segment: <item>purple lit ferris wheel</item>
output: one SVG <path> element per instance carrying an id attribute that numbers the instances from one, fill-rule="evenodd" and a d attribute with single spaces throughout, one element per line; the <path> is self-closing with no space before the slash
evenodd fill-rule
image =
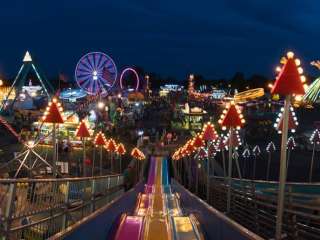
<path id="1" fill-rule="evenodd" d="M 75 78 L 77 83 L 79 87 L 86 91 L 89 95 L 105 94 L 113 87 L 117 79 L 117 69 L 115 64 L 113 60 L 107 55 L 101 52 L 90 52 L 83 56 L 79 61 L 76 67 L 75 72 Z"/>

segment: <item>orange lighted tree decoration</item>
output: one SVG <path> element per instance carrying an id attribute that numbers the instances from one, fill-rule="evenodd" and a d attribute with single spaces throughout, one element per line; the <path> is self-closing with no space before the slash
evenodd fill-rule
<path id="1" fill-rule="evenodd" d="M 242 115 L 241 111 L 234 101 L 232 101 L 226 105 L 226 108 L 223 112 L 218 122 L 222 127 L 223 131 L 229 128 L 229 136 L 234 136 L 234 131 L 241 128 L 241 127 L 245 122 Z M 227 197 L 227 212 L 230 212 L 231 190 L 232 165 L 233 145 L 233 138 L 229 137 L 228 146 L 229 154 L 228 175 L 228 183 L 229 185 Z"/>
<path id="2" fill-rule="evenodd" d="M 106 147 L 107 151 L 110 152 L 110 162 L 111 172 L 114 172 L 114 153 L 116 152 L 117 146 L 117 145 L 114 139 L 112 139 L 112 138 L 108 140 L 105 147 Z"/>
<path id="3" fill-rule="evenodd" d="M 287 170 L 286 166 L 287 156 L 287 152 L 286 145 L 288 136 L 289 114 L 291 99 L 292 96 L 299 96 L 305 94 L 305 88 L 304 84 L 306 80 L 305 76 L 303 76 L 303 70 L 300 66 L 300 60 L 294 57 L 294 52 L 288 52 L 286 57 L 281 58 L 282 67 L 277 67 L 277 70 L 279 73 L 271 90 L 271 94 L 277 94 L 285 97 L 284 103 L 283 116 L 282 136 L 281 143 L 280 171 L 279 181 L 277 209 L 276 236 L 275 236 L 277 240 L 281 239 L 282 231 L 283 210 L 284 202 L 284 198 L 286 175 Z"/>
<path id="4" fill-rule="evenodd" d="M 107 142 L 107 141 L 104 134 L 101 131 L 97 133 L 94 140 L 94 144 L 96 147 L 100 147 L 100 177 L 102 174 L 102 152 L 103 146 L 105 146 Z"/>
<path id="5" fill-rule="evenodd" d="M 117 146 L 117 147 L 116 151 L 119 156 L 119 163 L 120 165 L 119 164 L 120 173 L 122 173 L 122 157 L 126 152 L 126 150 L 123 144 L 121 143 L 120 142 Z"/>
<path id="6" fill-rule="evenodd" d="M 49 102 L 47 107 L 42 118 L 43 122 L 46 123 L 52 123 L 52 134 L 53 154 L 53 175 L 56 176 L 57 174 L 57 164 L 56 166 L 58 150 L 56 138 L 56 126 L 59 124 L 63 124 L 64 122 L 63 113 L 63 109 L 60 102 L 58 102 L 57 98 L 53 98 L 52 101 Z"/>
<path id="7" fill-rule="evenodd" d="M 137 179 L 139 180 L 140 178 L 140 174 L 139 176 L 140 170 L 140 164 L 139 162 L 145 159 L 145 156 L 142 151 L 141 151 L 136 147 L 134 148 L 133 148 L 131 152 L 131 156 L 135 159 L 136 159 L 137 175 Z"/>
<path id="8" fill-rule="evenodd" d="M 89 137 L 90 137 L 90 133 L 86 123 L 83 119 L 79 124 L 76 131 L 76 137 L 78 137 L 82 140 L 83 150 L 83 157 L 82 172 L 83 176 L 86 176 L 86 163 L 85 165 L 86 157 L 86 148 L 85 143 L 86 145 L 85 139 Z"/>

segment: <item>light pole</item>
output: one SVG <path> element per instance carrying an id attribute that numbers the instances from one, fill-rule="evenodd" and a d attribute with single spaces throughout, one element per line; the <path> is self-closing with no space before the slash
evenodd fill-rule
<path id="1" fill-rule="evenodd" d="M 233 148 L 235 144 L 238 139 L 233 136 L 237 136 L 233 133 L 236 129 L 240 129 L 241 127 L 245 122 L 245 121 L 241 112 L 240 108 L 236 105 L 234 101 L 232 101 L 226 105 L 226 109 L 222 113 L 218 122 L 222 127 L 223 130 L 229 129 L 228 147 L 229 155 L 228 176 L 227 183 L 228 181 L 227 203 L 227 213 L 230 213 L 231 205 L 231 197 L 232 165 L 232 160 Z"/>
<path id="2" fill-rule="evenodd" d="M 278 68 L 279 72 L 274 85 L 271 90 L 271 94 L 277 94 L 285 96 L 282 121 L 283 123 L 281 127 L 282 134 L 281 143 L 280 170 L 279 182 L 278 195 L 277 210 L 276 227 L 276 240 L 280 240 L 282 235 L 282 226 L 284 205 L 285 189 L 286 176 L 287 164 L 287 150 L 286 148 L 288 135 L 289 123 L 289 114 L 291 101 L 291 97 L 293 94 L 298 95 L 304 95 L 305 93 L 303 82 L 305 82 L 305 78 L 302 74 L 303 70 L 300 66 L 300 60 L 294 58 L 294 54 L 292 52 L 288 52 L 286 57 L 283 57 L 281 62 L 284 64 L 282 68 Z"/>

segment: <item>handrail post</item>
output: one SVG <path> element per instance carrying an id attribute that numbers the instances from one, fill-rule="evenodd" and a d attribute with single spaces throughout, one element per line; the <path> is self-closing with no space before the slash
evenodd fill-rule
<path id="1" fill-rule="evenodd" d="M 96 179 L 92 179 L 91 182 L 91 212 L 94 212 L 95 210 L 95 200 L 96 184 Z"/>
<path id="2" fill-rule="evenodd" d="M 5 222 L 4 224 L 5 236 L 6 234 L 5 239 L 9 239 L 9 235 L 11 227 L 11 218 L 13 214 L 14 210 L 16 190 L 16 183 L 10 183 L 9 187 L 8 198 L 7 204 L 5 212 Z"/>
<path id="3" fill-rule="evenodd" d="M 68 213 L 69 197 L 69 193 L 70 183 L 68 180 L 66 183 L 66 190 L 64 198 L 65 208 L 65 212 L 63 216 L 62 225 L 62 229 L 65 230 L 68 226 Z"/>

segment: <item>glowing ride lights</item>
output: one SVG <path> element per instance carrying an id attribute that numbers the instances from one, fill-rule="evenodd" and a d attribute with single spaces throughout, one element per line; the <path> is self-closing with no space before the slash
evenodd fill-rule
<path id="1" fill-rule="evenodd" d="M 222 113 L 218 122 L 222 127 L 223 130 L 226 130 L 226 128 L 229 128 L 229 135 L 228 139 L 229 139 L 228 145 L 229 155 L 228 176 L 228 182 L 229 186 L 228 191 L 227 208 L 227 212 L 230 212 L 231 193 L 232 161 L 233 150 L 234 142 L 233 143 L 234 138 L 233 137 L 234 133 L 233 133 L 235 129 L 240 129 L 241 127 L 245 122 L 245 121 L 242 114 L 240 109 L 236 106 L 234 101 L 232 101 L 226 105 L 226 109 Z"/>
<path id="2" fill-rule="evenodd" d="M 298 127 L 298 123 L 296 115 L 294 111 L 293 107 L 290 107 L 290 109 L 288 119 L 288 129 L 293 133 L 295 132 L 297 127 Z M 274 125 L 275 128 L 278 132 L 280 134 L 282 133 L 284 117 L 283 112 L 284 112 L 284 108 L 282 107 L 277 119 L 276 118 L 276 122 Z"/>
<path id="3" fill-rule="evenodd" d="M 138 91 L 140 83 L 140 79 L 138 74 L 136 70 L 132 68 L 128 67 L 130 68 L 125 68 L 122 72 L 120 76 L 119 83 L 120 83 L 120 87 L 123 91 L 124 87 L 123 82 L 124 81 L 123 78 L 126 72 L 132 72 L 135 76 L 136 80 L 135 91 Z"/>
<path id="4" fill-rule="evenodd" d="M 90 134 L 89 129 L 85 121 L 83 119 L 79 124 L 76 130 L 76 137 L 80 137 L 78 138 L 82 139 L 83 147 L 83 161 L 82 170 L 83 176 L 86 176 L 86 166 L 84 165 L 90 165 L 91 161 L 88 159 L 86 159 L 86 146 L 85 138 L 91 137 L 90 136 Z"/>
<path id="5" fill-rule="evenodd" d="M 52 129 L 53 159 L 53 175 L 56 176 L 57 172 L 57 168 L 56 164 L 58 151 L 58 148 L 56 140 L 56 124 L 64 124 L 63 109 L 60 102 L 58 102 L 57 98 L 53 98 L 48 104 L 48 106 L 45 111 L 43 116 L 42 119 L 44 123 L 52 123 L 53 128 Z"/>
<path id="6" fill-rule="evenodd" d="M 234 101 L 237 102 L 245 102 L 249 100 L 251 100 L 264 96 L 264 89 L 262 88 L 255 88 L 257 89 L 252 89 L 241 92 L 234 95 Z"/>
<path id="7" fill-rule="evenodd" d="M 100 147 L 100 177 L 102 174 L 102 152 L 103 146 L 105 146 L 107 142 L 105 135 L 100 131 L 96 134 L 96 135 L 94 139 L 94 142 L 93 142 L 96 147 Z"/>
<path id="8" fill-rule="evenodd" d="M 103 108 L 104 110 L 105 104 L 105 103 L 101 101 L 100 100 L 97 104 L 98 109 L 102 110 Z"/>
<path id="9" fill-rule="evenodd" d="M 283 122 L 282 133 L 281 146 L 280 169 L 278 196 L 276 224 L 276 239 L 281 239 L 282 231 L 283 210 L 284 204 L 284 197 L 287 166 L 287 151 L 286 147 L 288 135 L 289 116 L 290 104 L 292 96 L 303 95 L 305 94 L 305 89 L 307 86 L 305 83 L 306 79 L 303 75 L 303 70 L 300 66 L 300 60 L 294 57 L 294 52 L 288 52 L 286 56 L 281 59 L 282 67 L 277 67 L 277 72 L 279 72 L 275 82 L 271 90 L 272 95 L 278 94 L 279 95 L 285 96 L 284 108 L 283 115 Z"/>

